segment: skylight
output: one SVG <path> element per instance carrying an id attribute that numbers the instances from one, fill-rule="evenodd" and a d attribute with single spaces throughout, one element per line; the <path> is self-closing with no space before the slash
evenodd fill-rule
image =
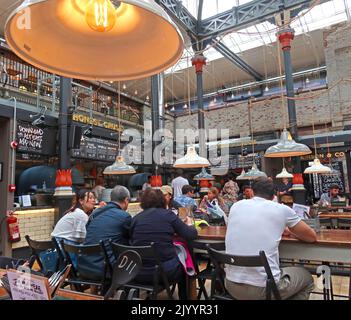
<path id="1" fill-rule="evenodd" d="M 324 28 L 334 24 L 349 20 L 351 15 L 351 0 L 332 0 L 302 11 L 297 17 L 293 18 L 291 25 L 295 30 L 295 35 L 297 35 Z M 276 37 L 277 27 L 266 20 L 265 22 L 228 34 L 217 39 L 221 41 L 235 53 L 239 54 L 244 51 L 257 47 L 270 44 L 276 42 Z M 249 2 L 252 0 L 237 0 L 233 1 L 223 0 L 203 0 L 202 20 L 219 13 L 229 10 L 234 6 L 241 5 Z M 182 58 L 176 65 L 167 71 L 168 73 L 183 69 L 191 66 L 189 61 L 194 54 L 192 48 L 186 48 Z M 183 5 L 185 5 L 192 15 L 197 18 L 197 11 L 199 0 L 183 0 Z M 209 61 L 211 61 L 222 58 L 222 55 L 211 46 L 205 50 L 204 54 Z"/>

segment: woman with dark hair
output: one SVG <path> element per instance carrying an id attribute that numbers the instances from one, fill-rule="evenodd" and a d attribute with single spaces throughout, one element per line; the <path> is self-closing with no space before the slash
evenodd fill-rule
<path id="1" fill-rule="evenodd" d="M 166 209 L 166 204 L 164 195 L 161 190 L 148 189 L 144 191 L 141 200 L 141 207 L 144 211 L 133 217 L 130 232 L 130 241 L 132 246 L 146 246 L 153 242 L 162 263 L 163 268 L 170 282 L 179 282 L 179 295 L 180 299 L 186 299 L 186 295 L 185 274 L 181 263 L 178 259 L 175 247 L 173 244 L 174 235 L 176 234 L 187 241 L 197 238 L 197 232 L 190 217 L 187 217 L 184 222 L 179 218 L 170 210 Z M 144 267 L 135 280 L 145 283 L 152 283 L 154 270 L 151 263 L 150 268 Z"/>
<path id="2" fill-rule="evenodd" d="M 71 244 L 79 244 L 83 242 L 86 236 L 86 223 L 88 222 L 89 214 L 93 211 L 95 204 L 96 200 L 95 195 L 93 192 L 86 189 L 81 189 L 76 194 L 75 203 L 69 210 L 65 212 L 64 216 L 58 221 L 51 235 L 53 237 L 57 238 L 59 241 L 63 239 L 66 243 Z"/>

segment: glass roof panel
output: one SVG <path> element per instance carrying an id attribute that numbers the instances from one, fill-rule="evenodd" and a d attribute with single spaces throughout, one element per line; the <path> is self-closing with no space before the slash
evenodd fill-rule
<path id="1" fill-rule="evenodd" d="M 301 11 L 298 16 L 292 19 L 291 25 L 295 30 L 296 35 L 327 27 L 334 24 L 342 22 L 347 20 L 351 13 L 351 0 L 331 0 L 326 2 Z M 221 41 L 236 54 L 257 47 L 275 42 L 276 38 L 277 26 L 267 21 L 225 35 L 218 38 Z M 203 9 L 202 18 L 205 19 L 219 13 L 230 9 L 234 6 L 245 4 L 252 0 L 203 0 Z M 189 66 L 189 59 L 193 54 L 192 49 L 188 48 L 184 52 L 183 58 L 171 69 L 166 72 L 173 72 L 177 70 L 183 69 Z M 196 17 L 198 8 L 199 0 L 182 0 L 183 5 Z M 215 50 L 212 46 L 206 48 L 204 54 L 209 61 L 222 58 L 222 55 Z"/>

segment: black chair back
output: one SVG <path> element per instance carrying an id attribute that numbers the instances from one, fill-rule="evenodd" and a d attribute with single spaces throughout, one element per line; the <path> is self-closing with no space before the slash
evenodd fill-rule
<path id="1" fill-rule="evenodd" d="M 0 269 L 16 269 L 21 265 L 23 265 L 26 261 L 23 259 L 19 259 L 9 258 L 11 257 L 0 256 Z"/>
<path id="2" fill-rule="evenodd" d="M 78 256 L 83 255 L 99 255 L 103 256 L 105 261 L 105 265 L 107 269 L 106 271 L 112 271 L 112 268 L 110 264 L 109 260 L 106 260 L 106 249 L 102 240 L 101 242 L 100 240 L 99 244 L 95 245 L 74 245 L 65 243 L 62 239 L 60 243 L 63 249 L 63 253 L 65 258 L 66 264 L 71 264 L 72 268 L 71 269 L 75 277 L 79 276 L 78 275 L 78 272 L 77 267 L 73 265 L 72 259 L 70 254 L 74 254 Z"/>
<path id="3" fill-rule="evenodd" d="M 333 227 L 332 220 L 331 218 L 321 218 L 320 216 L 319 220 L 320 226 L 323 227 L 331 228 Z"/>
<path id="4" fill-rule="evenodd" d="M 114 254 L 117 259 L 122 254 L 127 251 L 134 251 L 140 255 L 142 262 L 143 267 L 146 262 L 150 262 L 151 260 L 154 265 L 153 290 L 152 288 L 153 297 L 156 297 L 156 293 L 158 289 L 159 283 L 159 279 L 162 280 L 163 285 L 167 292 L 169 298 L 172 299 L 172 295 L 170 289 L 168 280 L 166 275 L 163 269 L 161 261 L 159 256 L 157 252 L 154 247 L 154 242 L 150 243 L 150 246 L 128 246 L 116 243 L 110 241 L 110 245 Z"/>
<path id="5" fill-rule="evenodd" d="M 350 228 L 351 226 L 351 219 L 349 218 L 338 218 L 337 220 L 337 224 L 338 228 L 342 227 L 346 228 Z"/>
<path id="6" fill-rule="evenodd" d="M 111 286 L 105 295 L 105 299 L 112 297 L 116 290 L 126 284 L 133 280 L 139 272 L 142 266 L 142 260 L 139 254 L 135 251 L 131 250 L 127 250 L 120 254 L 113 268 L 113 273 Z"/>
<path id="7" fill-rule="evenodd" d="M 270 267 L 264 251 L 260 251 L 258 256 L 239 256 L 227 254 L 223 252 L 218 251 L 208 246 L 208 252 L 212 261 L 215 266 L 216 270 L 221 277 L 220 281 L 223 291 L 226 292 L 224 285 L 225 273 L 223 266 L 225 264 L 241 267 L 263 267 L 267 275 L 266 286 L 266 299 L 270 301 L 272 293 L 276 300 L 282 300 L 277 287 Z"/>
<path id="8" fill-rule="evenodd" d="M 45 269 L 40 257 L 40 253 L 41 253 L 47 250 L 55 250 L 56 248 L 55 244 L 51 241 L 40 241 L 34 240 L 29 237 L 29 235 L 25 235 L 25 238 L 31 250 L 31 254 L 36 257 L 35 258 L 39 266 L 41 271 L 44 272 Z M 58 266 L 59 260 L 57 260 L 57 264 L 55 272 L 56 271 L 57 271 L 59 266 L 59 264 Z M 31 269 L 34 262 L 33 260 L 32 262 L 29 266 Z"/>

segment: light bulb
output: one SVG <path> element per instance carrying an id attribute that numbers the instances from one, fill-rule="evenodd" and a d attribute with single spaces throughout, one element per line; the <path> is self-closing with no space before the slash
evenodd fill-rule
<path id="1" fill-rule="evenodd" d="M 126 90 L 127 86 L 126 88 L 126 84 L 123 84 L 123 90 Z"/>
<path id="2" fill-rule="evenodd" d="M 95 31 L 102 32 L 106 32 L 111 30 L 114 26 L 116 22 L 116 11 L 113 5 L 110 0 L 90 0 L 86 8 L 86 21 L 90 28 Z"/>

